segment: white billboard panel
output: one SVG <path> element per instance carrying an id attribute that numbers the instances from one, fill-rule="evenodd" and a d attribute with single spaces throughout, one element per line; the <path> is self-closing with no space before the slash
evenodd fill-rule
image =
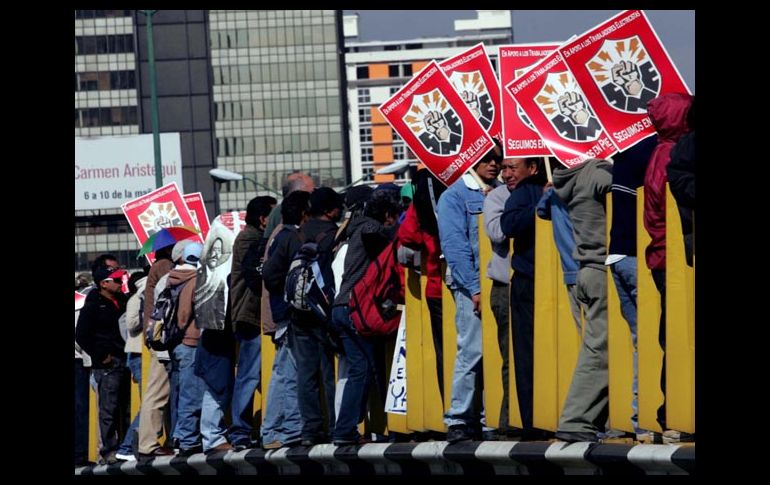
<path id="1" fill-rule="evenodd" d="M 80 210 L 120 208 L 123 203 L 155 190 L 155 178 L 153 136 L 149 134 L 136 135 L 93 137 L 75 137 L 75 209 Z M 160 133 L 163 185 L 175 182 L 183 193 L 180 133 Z"/>

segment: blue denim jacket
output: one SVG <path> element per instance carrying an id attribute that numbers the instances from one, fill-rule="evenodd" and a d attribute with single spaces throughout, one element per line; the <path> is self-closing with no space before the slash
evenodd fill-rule
<path id="1" fill-rule="evenodd" d="M 441 196 L 438 202 L 438 224 L 441 249 L 451 271 L 452 279 L 451 289 L 465 289 L 472 295 L 480 293 L 479 241 L 477 217 L 482 213 L 485 198 L 473 177 L 467 174 L 449 187 Z"/>

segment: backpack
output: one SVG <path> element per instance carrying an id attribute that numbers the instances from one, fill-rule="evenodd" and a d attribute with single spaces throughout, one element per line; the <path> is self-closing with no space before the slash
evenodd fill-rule
<path id="1" fill-rule="evenodd" d="M 305 233 L 301 229 L 297 232 L 302 245 L 292 258 L 286 278 L 284 293 L 284 299 L 295 311 L 313 314 L 324 322 L 330 314 L 331 302 L 327 293 L 332 289 L 325 283 L 318 260 L 321 254 L 319 250 L 319 243 L 326 236 L 326 232 L 322 232 L 317 235 L 314 241 L 306 242 Z"/>
<path id="2" fill-rule="evenodd" d="M 386 246 L 377 258 L 370 263 L 361 279 L 352 288 L 349 301 L 350 317 L 354 327 L 361 336 L 390 335 L 398 330 L 404 303 L 404 270 L 399 266 L 397 258 L 398 240 L 397 238 Z"/>
<path id="3" fill-rule="evenodd" d="M 156 299 L 154 308 L 151 315 L 151 321 L 145 333 L 145 340 L 148 347 L 157 351 L 171 351 L 182 342 L 184 336 L 194 317 L 194 313 L 191 313 L 190 317 L 182 329 L 177 325 L 179 304 L 179 296 L 182 290 L 190 280 L 179 285 L 171 287 L 167 286 L 162 290 Z"/>

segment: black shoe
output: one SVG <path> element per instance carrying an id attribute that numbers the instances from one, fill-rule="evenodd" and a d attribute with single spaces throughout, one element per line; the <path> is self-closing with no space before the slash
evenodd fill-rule
<path id="1" fill-rule="evenodd" d="M 202 445 L 198 445 L 191 448 L 181 448 L 177 455 L 177 456 L 184 457 L 188 457 L 193 455 L 196 454 L 202 453 Z"/>
<path id="2" fill-rule="evenodd" d="M 301 441 L 301 446 L 314 446 L 320 444 L 324 444 L 329 443 L 329 437 L 324 433 L 320 433 L 316 435 L 308 437 L 303 437 Z"/>
<path id="3" fill-rule="evenodd" d="M 446 439 L 450 444 L 455 443 L 461 441 L 471 440 L 472 436 L 466 425 L 453 425 L 449 427 Z"/>
<path id="4" fill-rule="evenodd" d="M 555 434 L 555 439 L 569 443 L 582 442 L 598 442 L 598 437 L 597 439 L 596 433 L 588 432 L 575 432 L 557 431 Z"/>
<path id="5" fill-rule="evenodd" d="M 500 438 L 498 432 L 498 430 L 485 430 L 487 431 L 482 431 L 482 440 L 485 441 L 498 441 Z"/>

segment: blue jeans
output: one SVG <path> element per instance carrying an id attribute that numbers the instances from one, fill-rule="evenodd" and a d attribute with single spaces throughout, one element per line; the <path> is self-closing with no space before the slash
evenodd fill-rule
<path id="1" fill-rule="evenodd" d="M 202 402 L 200 428 L 204 452 L 221 444 L 227 442 L 227 428 L 224 418 L 224 411 L 229 407 L 233 389 L 232 344 L 232 333 L 228 334 L 228 330 L 219 331 L 215 330 L 202 330 L 195 358 L 195 375 L 201 378 L 205 384 Z"/>
<path id="2" fill-rule="evenodd" d="M 89 405 L 89 386 L 90 368 L 83 367 L 83 360 L 76 358 L 74 362 L 74 385 L 75 389 L 74 402 L 75 409 L 74 416 L 74 459 L 75 463 L 82 463 L 86 461 L 88 456 Z"/>
<path id="3" fill-rule="evenodd" d="M 179 371 L 178 364 L 175 359 L 172 358 L 168 361 L 162 361 L 168 374 L 169 384 L 169 397 L 168 401 L 169 417 L 169 429 L 167 437 L 173 437 L 178 415 L 179 381 Z M 170 441 L 165 445 L 171 447 Z M 169 352 L 170 358 L 173 352 Z"/>
<path id="4" fill-rule="evenodd" d="M 462 425 L 474 425 L 476 416 L 473 408 L 475 391 L 482 391 L 476 388 L 476 382 L 481 378 L 482 366 L 481 320 L 474 312 L 471 296 L 466 289 L 454 289 L 453 294 L 456 306 L 457 351 L 452 383 L 451 406 L 444 416 L 444 421 L 447 426 Z M 482 405 L 481 422 L 485 424 L 484 410 Z"/>
<path id="5" fill-rule="evenodd" d="M 638 364 L 637 341 L 637 258 L 633 256 L 628 256 L 610 266 L 620 302 L 621 308 L 621 312 L 628 325 L 631 335 L 633 347 L 633 374 L 632 389 L 633 393 L 632 406 L 633 411 L 632 420 L 632 425 L 637 433 L 646 431 L 638 427 Z"/>
<path id="6" fill-rule="evenodd" d="M 297 367 L 297 391 L 298 403 L 302 420 L 301 439 L 316 440 L 325 439 L 324 425 L 322 411 L 322 406 L 326 406 L 329 431 L 335 427 L 334 405 L 335 386 L 334 377 L 334 361 L 333 354 L 325 343 L 327 338 L 325 327 L 298 323 L 292 320 L 292 330 L 290 335 L 292 354 L 295 359 Z M 321 402 L 321 386 L 323 386 L 325 403 Z"/>
<path id="7" fill-rule="evenodd" d="M 248 324 L 238 323 L 236 328 L 235 335 L 240 347 L 232 400 L 232 425 L 229 432 L 232 444 L 251 444 L 251 437 L 254 420 L 253 403 L 255 391 L 259 388 L 261 380 L 261 334 L 259 326 Z"/>
<path id="8" fill-rule="evenodd" d="M 135 434 L 139 425 L 140 417 L 138 410 L 136 415 L 132 421 L 123 441 L 118 449 L 118 454 L 133 455 L 135 451 Z M 142 387 L 141 374 L 141 353 L 127 353 L 127 366 L 138 385 L 140 397 L 141 398 Z"/>
<path id="9" fill-rule="evenodd" d="M 180 344 L 173 350 L 173 358 L 177 363 L 179 371 L 179 387 L 177 409 L 177 419 L 174 431 L 173 437 L 179 440 L 180 449 L 189 449 L 200 445 L 200 423 L 203 393 L 205 385 L 202 379 L 194 374 L 194 364 L 197 347 Z"/>
<path id="10" fill-rule="evenodd" d="M 289 334 L 292 330 L 291 326 L 276 343 L 277 348 L 272 370 L 272 376 L 268 391 L 266 409 L 263 414 L 264 418 L 261 428 L 262 443 L 270 443 L 276 441 L 283 443 L 292 442 L 300 439 L 301 429 L 301 418 L 297 398 L 297 373 L 296 362 L 289 344 Z"/>
<path id="11" fill-rule="evenodd" d="M 374 369 L 373 343 L 356 333 L 352 326 L 347 304 L 333 307 L 332 312 L 331 328 L 339 335 L 345 353 L 339 358 L 345 360 L 347 365 L 346 380 L 342 391 L 342 395 L 333 435 L 333 440 L 356 440 L 359 436 L 357 426 L 365 417 L 367 405 L 367 395 Z"/>
<path id="12" fill-rule="evenodd" d="M 124 405 L 128 401 L 129 391 L 129 379 L 124 356 L 113 356 L 111 362 L 104 368 L 93 369 L 93 374 L 95 378 L 98 392 L 99 424 L 101 443 L 100 455 L 106 459 L 111 452 L 116 452 L 119 446 L 119 433 L 123 430 L 128 428 L 128 416 Z"/>

